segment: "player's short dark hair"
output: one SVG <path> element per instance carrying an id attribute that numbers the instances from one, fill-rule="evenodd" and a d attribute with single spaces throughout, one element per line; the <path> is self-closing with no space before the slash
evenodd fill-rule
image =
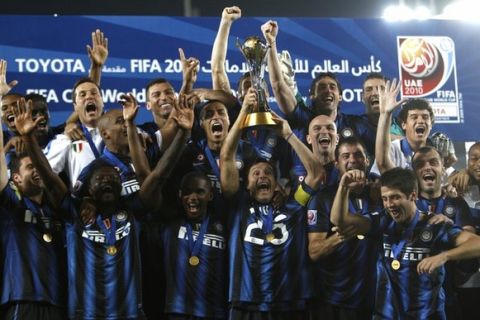
<path id="1" fill-rule="evenodd" d="M 193 181 L 197 179 L 205 180 L 210 188 L 210 192 L 212 189 L 212 185 L 210 180 L 207 175 L 203 172 L 199 171 L 191 171 L 184 175 L 181 181 L 180 186 L 180 190 L 183 191 L 187 186 L 189 184 Z"/>
<path id="2" fill-rule="evenodd" d="M 470 152 L 474 149 L 476 148 L 480 148 L 480 141 L 478 141 L 474 143 L 469 149 L 467 154 L 469 155 L 467 156 L 470 156 Z"/>
<path id="3" fill-rule="evenodd" d="M 367 150 L 365 144 L 361 139 L 356 136 L 349 136 L 351 137 L 341 138 L 339 141 L 335 149 L 335 160 L 339 161 L 338 160 L 339 156 L 339 150 L 341 146 L 346 145 L 360 145 L 364 151 L 365 157 L 369 157 L 368 156 Z"/>
<path id="4" fill-rule="evenodd" d="M 413 154 L 412 159 L 412 168 L 414 168 L 415 170 L 416 164 L 416 159 L 417 155 L 422 154 L 426 154 L 433 151 L 434 152 L 438 155 L 439 158 L 441 163 L 443 164 L 443 158 L 439 152 L 435 147 L 431 146 L 424 146 L 420 148 Z"/>
<path id="5" fill-rule="evenodd" d="M 328 78 L 327 77 L 332 79 L 335 81 L 340 95 L 342 94 L 342 87 L 337 77 L 334 73 L 328 72 L 320 72 L 322 73 L 318 73 L 311 83 L 309 93 L 311 95 L 313 95 L 316 86 L 319 81 L 324 78 Z"/>
<path id="6" fill-rule="evenodd" d="M 211 104 L 215 103 L 219 103 L 224 106 L 228 115 L 228 109 L 224 102 L 223 102 L 219 100 L 208 100 L 208 101 L 201 103 L 197 104 L 195 107 L 196 110 L 200 110 L 199 113 L 199 119 L 202 120 L 204 119 L 206 107 Z"/>
<path id="7" fill-rule="evenodd" d="M 20 168 L 22 159 L 23 159 L 29 156 L 28 155 L 26 152 L 21 152 L 23 153 L 17 153 L 13 154 L 9 164 L 10 174 L 12 175 L 16 173 L 19 173 Z"/>
<path id="8" fill-rule="evenodd" d="M 402 122 L 406 122 L 408 117 L 408 112 L 412 110 L 427 110 L 429 113 L 433 125 L 434 121 L 434 113 L 432 108 L 430 104 L 427 100 L 420 98 L 409 99 L 405 104 L 404 103 L 398 116 L 398 117 Z"/>
<path id="9" fill-rule="evenodd" d="M 418 182 L 416 176 L 412 170 L 398 167 L 389 170 L 383 173 L 380 178 L 380 183 L 382 187 L 386 187 L 398 189 L 404 194 L 408 196 L 413 192 L 418 192 Z"/>
<path id="10" fill-rule="evenodd" d="M 75 103 L 76 97 L 76 91 L 77 87 L 84 83 L 91 83 L 95 85 L 99 91 L 100 93 L 101 91 L 101 90 L 98 84 L 90 78 L 86 77 L 79 79 L 74 85 L 72 91 L 72 102 Z"/>
<path id="11" fill-rule="evenodd" d="M 256 158 L 255 160 L 247 164 L 244 171 L 244 182 L 245 180 L 247 185 L 248 183 L 248 176 L 251 169 L 254 165 L 261 163 L 265 163 L 269 165 L 272 169 L 275 177 L 277 180 L 278 176 L 278 171 L 275 163 L 267 160 L 263 158 Z"/>
<path id="12" fill-rule="evenodd" d="M 16 92 L 10 92 L 1 97 L 1 101 L 2 101 L 6 98 L 12 96 L 14 96 L 18 98 L 19 99 L 23 97 L 24 97 L 24 95 Z"/>
<path id="13" fill-rule="evenodd" d="M 377 72 L 372 72 L 368 74 L 363 81 L 362 85 L 362 89 L 363 88 L 365 84 L 368 80 L 375 79 L 380 79 L 386 82 L 389 79 L 386 76 L 381 73 Z"/>
<path id="14" fill-rule="evenodd" d="M 158 84 L 166 83 L 167 84 L 173 89 L 174 89 L 172 85 L 167 79 L 163 78 L 156 78 L 149 82 L 146 86 L 146 93 L 147 99 L 148 101 L 149 92 L 150 88 L 155 85 Z"/>

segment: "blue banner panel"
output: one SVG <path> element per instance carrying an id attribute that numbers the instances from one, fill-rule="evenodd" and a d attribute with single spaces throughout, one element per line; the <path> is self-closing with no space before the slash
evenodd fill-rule
<path id="1" fill-rule="evenodd" d="M 345 113 L 363 113 L 364 109 L 361 99 L 362 81 L 369 72 L 379 72 L 402 81 L 402 95 L 406 97 L 423 97 L 431 101 L 436 115 L 435 131 L 446 132 L 454 141 L 478 140 L 480 116 L 476 109 L 480 96 L 480 84 L 478 80 L 480 61 L 480 43 L 478 37 L 480 26 L 456 21 L 414 21 L 389 23 L 383 20 L 361 19 L 277 18 L 279 25 L 277 48 L 289 50 L 293 60 L 300 92 L 307 98 L 310 83 L 315 74 L 328 71 L 336 73 L 343 86 L 343 101 L 341 107 Z M 3 28 L 0 40 L 0 57 L 8 61 L 8 80 L 18 80 L 19 84 L 14 90 L 22 93 L 37 92 L 46 95 L 51 111 L 53 125 L 63 122 L 71 111 L 71 88 L 76 79 L 88 74 L 89 62 L 85 47 L 90 41 L 92 30 L 101 29 L 109 39 L 109 57 L 102 76 L 102 92 L 107 108 L 117 107 L 118 96 L 123 92 L 133 92 L 143 106 L 145 102 L 145 85 L 151 80 L 158 77 L 168 78 L 178 91 L 181 83 L 181 67 L 177 48 L 183 48 L 187 56 L 194 56 L 202 62 L 196 87 L 211 87 L 210 60 L 212 46 L 219 23 L 219 18 L 147 17 L 139 16 L 0 16 Z M 226 66 L 233 89 L 239 77 L 248 69 L 235 43 L 236 38 L 243 39 L 252 35 L 261 36 L 260 27 L 268 18 L 243 18 L 233 23 L 229 40 Z M 143 109 L 140 122 L 147 121 L 151 115 Z"/>

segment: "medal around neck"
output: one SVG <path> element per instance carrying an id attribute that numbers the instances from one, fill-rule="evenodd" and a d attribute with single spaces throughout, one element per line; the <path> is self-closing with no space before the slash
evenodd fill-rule
<path id="1" fill-rule="evenodd" d="M 44 233 L 42 237 L 44 241 L 48 243 L 52 242 L 53 238 L 53 236 L 49 233 Z"/>
<path id="2" fill-rule="evenodd" d="M 108 246 L 106 252 L 107 250 L 107 255 L 108 253 L 111 257 L 112 256 L 116 255 L 117 251 L 117 249 L 113 244 L 112 246 Z"/>
<path id="3" fill-rule="evenodd" d="M 200 262 L 199 258 L 196 256 L 191 256 L 188 261 L 191 266 L 197 266 Z"/>
<path id="4" fill-rule="evenodd" d="M 266 240 L 269 242 L 271 242 L 275 239 L 275 235 L 272 233 L 268 233 L 266 236 Z"/>
<path id="5" fill-rule="evenodd" d="M 395 261 L 394 259 L 391 263 L 391 266 L 393 270 L 399 270 L 401 265 L 399 261 L 395 259 Z"/>

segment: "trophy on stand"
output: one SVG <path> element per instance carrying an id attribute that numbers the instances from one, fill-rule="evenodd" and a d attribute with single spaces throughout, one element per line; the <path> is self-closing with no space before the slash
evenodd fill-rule
<path id="1" fill-rule="evenodd" d="M 255 36 L 251 36 L 246 39 L 242 45 L 237 37 L 236 45 L 242 53 L 246 60 L 250 71 L 250 75 L 253 87 L 257 92 L 257 96 L 258 104 L 247 116 L 244 123 L 244 127 L 264 126 L 277 125 L 273 120 L 267 100 L 263 83 L 267 53 L 269 48 L 266 44 L 262 42 L 260 38 Z"/>

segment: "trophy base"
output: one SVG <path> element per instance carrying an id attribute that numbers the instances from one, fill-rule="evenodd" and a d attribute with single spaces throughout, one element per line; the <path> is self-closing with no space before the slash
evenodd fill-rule
<path id="1" fill-rule="evenodd" d="M 274 126 L 278 125 L 274 121 L 270 112 L 255 112 L 248 114 L 245 120 L 243 128 L 244 127 L 267 126 Z"/>

